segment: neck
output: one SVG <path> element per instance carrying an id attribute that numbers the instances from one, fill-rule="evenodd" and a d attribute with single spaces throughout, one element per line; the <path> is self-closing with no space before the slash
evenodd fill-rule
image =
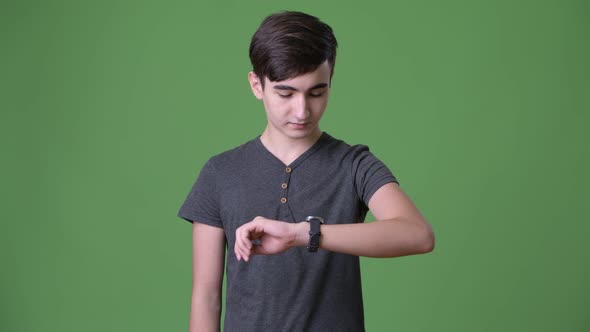
<path id="1" fill-rule="evenodd" d="M 293 139 L 274 132 L 267 127 L 261 135 L 260 139 L 265 147 L 274 155 L 286 165 L 290 164 L 317 142 L 322 134 L 322 131 L 318 129 L 312 134 L 303 138 Z"/>

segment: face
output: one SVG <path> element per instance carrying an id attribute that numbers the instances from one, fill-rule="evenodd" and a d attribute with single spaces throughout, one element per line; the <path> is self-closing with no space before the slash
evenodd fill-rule
<path id="1" fill-rule="evenodd" d="M 319 122 L 327 106 L 330 89 L 330 66 L 325 62 L 312 72 L 279 82 L 271 82 L 265 77 L 265 84 L 263 89 L 258 77 L 252 72 L 249 73 L 249 79 L 252 90 L 256 97 L 263 101 L 268 121 L 266 130 L 274 136 L 278 135 L 290 139 L 302 139 L 314 137 L 318 137 L 320 133 Z"/>

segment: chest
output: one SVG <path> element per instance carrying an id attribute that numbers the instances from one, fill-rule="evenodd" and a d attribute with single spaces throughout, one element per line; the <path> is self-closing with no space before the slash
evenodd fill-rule
<path id="1" fill-rule="evenodd" d="M 343 223 L 362 222 L 366 213 L 366 206 L 358 197 L 351 174 L 350 169 L 341 164 L 319 163 L 310 162 L 302 164 L 295 168 L 277 166 L 273 167 L 244 167 L 233 170 L 232 174 L 224 174 L 226 180 L 218 190 L 221 215 L 225 229 L 231 232 L 241 225 L 258 216 L 289 222 L 296 222 L 304 220 L 309 215 L 321 216 L 328 223 Z"/>

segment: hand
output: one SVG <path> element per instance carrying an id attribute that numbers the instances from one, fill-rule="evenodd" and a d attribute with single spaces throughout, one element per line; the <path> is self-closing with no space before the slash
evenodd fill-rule
<path id="1" fill-rule="evenodd" d="M 303 222 L 297 223 L 291 223 L 268 219 L 263 217 L 256 217 L 255 219 L 239 227 L 236 231 L 236 239 L 234 248 L 234 252 L 238 260 L 244 259 L 247 263 L 252 255 L 260 254 L 267 255 L 281 253 L 292 247 L 306 244 L 304 237 L 307 232 L 305 227 L 307 223 Z M 260 245 L 254 245 L 251 240 L 260 240 Z"/>

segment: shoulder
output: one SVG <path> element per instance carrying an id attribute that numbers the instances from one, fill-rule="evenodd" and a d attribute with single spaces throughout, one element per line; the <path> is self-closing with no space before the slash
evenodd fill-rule
<path id="1" fill-rule="evenodd" d="M 339 159 L 348 161 L 353 162 L 361 158 L 365 155 L 370 154 L 370 150 L 368 146 L 363 144 L 351 144 L 343 140 L 334 137 L 326 133 L 327 139 L 327 149 L 325 149 L 326 153 L 339 158 Z"/>
<path id="2" fill-rule="evenodd" d="M 257 138 L 255 138 L 240 145 L 230 149 L 217 154 L 209 158 L 206 164 L 207 166 L 220 171 L 226 170 L 230 169 L 234 167 L 239 167 L 244 161 L 247 157 L 252 155 L 255 148 L 255 142 Z"/>
<path id="3" fill-rule="evenodd" d="M 375 174 L 382 173 L 388 176 L 391 172 L 383 162 L 375 155 L 371 151 L 368 145 L 362 144 L 356 144 L 352 145 L 341 140 L 333 138 L 331 138 L 333 148 L 327 150 L 332 150 L 338 157 L 342 165 L 349 167 L 354 176 L 364 176 L 368 174 Z"/>

